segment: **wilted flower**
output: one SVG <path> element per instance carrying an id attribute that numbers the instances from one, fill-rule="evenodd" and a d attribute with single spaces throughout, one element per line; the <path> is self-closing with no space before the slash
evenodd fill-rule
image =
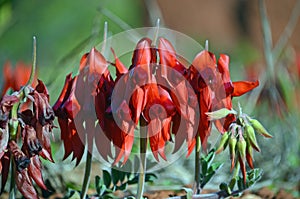
<path id="1" fill-rule="evenodd" d="M 43 181 L 41 170 L 41 163 L 39 157 L 40 156 L 53 162 L 50 143 L 50 136 L 52 132 L 54 116 L 54 112 L 49 104 L 49 96 L 45 85 L 39 80 L 37 85 L 34 90 L 29 86 L 27 86 L 23 89 L 12 94 L 3 96 L 0 106 L 0 125 L 1 135 L 0 139 L 1 147 L 0 149 L 2 182 L 1 191 L 3 191 L 6 183 L 10 166 L 10 158 L 13 157 L 16 167 L 15 181 L 18 189 L 25 198 L 39 198 L 32 184 L 32 180 L 34 180 L 38 186 L 44 189 L 47 189 Z M 20 149 L 17 143 L 18 141 L 18 137 L 22 137 L 22 146 Z M 18 127 L 19 123 L 21 127 L 21 132 L 18 131 Z M 13 108 L 15 105 L 17 109 Z"/>

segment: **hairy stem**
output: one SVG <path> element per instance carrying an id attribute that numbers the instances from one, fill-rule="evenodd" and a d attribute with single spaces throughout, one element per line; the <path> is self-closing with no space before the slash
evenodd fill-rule
<path id="1" fill-rule="evenodd" d="M 88 150 L 87 152 L 85 168 L 85 172 L 84 177 L 83 184 L 81 192 L 81 199 L 87 198 L 86 197 L 87 191 L 89 186 L 90 180 L 91 167 L 92 159 L 92 155 Z"/>
<path id="2" fill-rule="evenodd" d="M 135 198 L 139 199 L 143 199 L 144 186 L 145 182 L 146 166 L 146 160 L 147 142 L 147 131 L 145 127 L 145 124 L 146 122 L 143 117 L 141 117 L 140 122 L 140 170 L 138 184 L 137 197 Z"/>
<path id="3" fill-rule="evenodd" d="M 201 145 L 200 136 L 197 136 L 196 142 L 195 153 L 195 186 L 196 186 L 195 188 L 195 192 L 196 194 L 200 194 L 201 190 L 200 175 L 200 171 L 201 167 L 200 162 L 200 153 Z"/>
<path id="4" fill-rule="evenodd" d="M 36 48 L 36 38 L 37 37 L 33 36 L 33 50 L 32 65 L 30 77 L 27 83 L 27 85 L 31 85 L 33 83 L 35 75 L 36 69 L 36 53 L 37 55 Z"/>

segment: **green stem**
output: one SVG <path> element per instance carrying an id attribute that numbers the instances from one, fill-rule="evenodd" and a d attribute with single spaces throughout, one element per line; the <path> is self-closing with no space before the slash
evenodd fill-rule
<path id="1" fill-rule="evenodd" d="M 36 38 L 37 37 L 33 36 L 33 52 L 32 63 L 32 67 L 30 77 L 26 85 L 27 85 L 27 86 L 32 84 L 34 80 L 36 68 Z"/>
<path id="2" fill-rule="evenodd" d="M 201 190 L 200 175 L 201 166 L 200 161 L 200 155 L 201 143 L 200 136 L 197 136 L 196 140 L 195 155 L 195 182 L 196 186 L 195 191 L 196 194 L 200 194 Z"/>
<path id="3" fill-rule="evenodd" d="M 10 158 L 11 166 L 11 173 L 10 186 L 9 195 L 9 199 L 15 199 L 16 193 L 15 178 L 16 170 L 15 163 L 13 157 L 13 156 L 12 154 Z"/>
<path id="4" fill-rule="evenodd" d="M 139 199 L 143 199 L 144 187 L 145 182 L 146 166 L 146 160 L 147 142 L 147 131 L 145 127 L 146 122 L 143 117 L 141 117 L 140 122 L 140 160 L 140 170 L 138 184 L 137 197 L 135 198 Z"/>
<path id="5" fill-rule="evenodd" d="M 84 177 L 83 184 L 81 192 L 81 199 L 82 199 L 86 198 L 87 192 L 89 186 L 90 180 L 91 167 L 92 159 L 92 155 L 88 150 L 87 152 L 85 168 L 85 172 Z"/>

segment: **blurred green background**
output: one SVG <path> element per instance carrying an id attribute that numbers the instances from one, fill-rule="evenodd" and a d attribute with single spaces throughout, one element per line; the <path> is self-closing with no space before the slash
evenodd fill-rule
<path id="1" fill-rule="evenodd" d="M 161 18 L 161 26 L 176 30 L 188 35 L 203 44 L 207 38 L 210 43 L 210 50 L 216 54 L 223 53 L 229 54 L 231 58 L 231 64 L 230 68 L 233 80 L 247 79 L 252 80 L 258 78 L 261 82 L 261 86 L 249 95 L 240 98 L 234 102 L 240 101 L 246 112 L 260 120 L 274 136 L 273 140 L 258 139 L 263 151 L 259 154 L 255 154 L 255 166 L 263 168 L 265 173 L 261 185 L 292 188 L 299 182 L 300 178 L 299 104 L 300 96 L 299 85 L 300 65 L 299 61 L 300 57 L 300 26 L 298 18 L 300 10 L 299 1 L 291 0 L 285 1 L 283 7 L 281 0 L 267 0 L 266 4 L 272 35 L 273 47 L 280 49 L 278 56 L 273 57 L 273 65 L 269 65 L 265 60 L 270 54 L 264 54 L 264 41 L 258 0 L 250 1 L 231 0 L 223 1 L 186 0 L 188 1 L 172 0 L 159 1 L 151 0 L 85 0 L 44 1 L 34 0 L 30 1 L 0 0 L 0 72 L 6 61 L 10 61 L 14 64 L 21 60 L 30 65 L 32 57 L 32 37 L 37 36 L 37 49 L 38 77 L 46 83 L 49 88 L 52 104 L 56 99 L 63 84 L 66 73 L 72 72 L 77 73 L 80 57 L 102 41 L 103 33 L 103 23 L 108 20 L 109 34 L 112 35 L 128 29 L 154 25 L 157 18 Z M 171 176 L 169 169 L 160 171 L 161 179 L 159 183 L 166 185 L 174 182 L 180 184 L 191 183 L 191 176 L 187 174 L 187 179 L 182 179 L 183 174 L 193 167 L 193 158 L 191 157 L 170 168 L 174 171 Z M 219 182 L 227 176 L 229 168 L 225 167 L 222 174 L 214 182 Z M 214 144 L 219 136 L 215 133 L 211 139 Z M 293 23 L 288 26 L 290 32 L 286 35 L 285 28 L 288 23 Z M 228 155 L 217 157 L 228 162 Z M 0 89 L 3 83 L 2 73 L 0 73 Z M 59 163 L 62 168 L 64 163 Z M 179 174 L 175 177 L 173 173 Z M 57 150 L 61 150 L 58 145 Z"/>

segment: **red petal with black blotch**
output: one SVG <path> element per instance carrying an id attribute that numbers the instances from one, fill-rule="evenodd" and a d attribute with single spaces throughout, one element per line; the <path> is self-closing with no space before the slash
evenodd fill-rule
<path id="1" fill-rule="evenodd" d="M 38 80 L 38 84 L 36 87 L 36 89 L 30 94 L 33 96 L 34 100 L 34 107 L 35 107 L 34 111 L 38 120 L 39 121 L 41 125 L 50 124 L 54 120 L 55 116 L 54 112 L 52 108 L 49 103 L 49 96 L 48 91 L 46 87 L 43 83 L 42 81 Z"/>
<path id="2" fill-rule="evenodd" d="M 42 168 L 41 162 L 38 156 L 39 155 L 36 155 L 30 158 L 31 162 L 28 168 L 28 172 L 30 177 L 34 180 L 39 187 L 45 190 L 47 190 L 47 188 L 45 184 L 44 183 L 42 175 L 41 166 Z"/>
<path id="3" fill-rule="evenodd" d="M 40 142 L 37 137 L 35 129 L 31 126 L 27 125 L 25 125 L 22 132 L 23 146 L 28 150 L 29 156 L 29 157 L 37 154 L 42 150 L 42 146 Z"/>
<path id="4" fill-rule="evenodd" d="M 3 193 L 5 186 L 5 185 L 7 181 L 10 167 L 10 161 L 11 153 L 8 151 L 6 151 L 2 157 L 1 160 L 1 167 L 2 165 L 1 174 L 1 191 L 0 193 Z"/>
<path id="5" fill-rule="evenodd" d="M 33 185 L 30 178 L 29 178 L 27 170 L 23 170 L 22 172 L 18 172 L 17 170 L 16 174 L 15 179 L 17 187 L 21 194 L 27 199 L 37 199 L 39 198 L 35 189 L 33 186 Z"/>
<path id="6" fill-rule="evenodd" d="M 53 126 L 51 124 L 47 124 L 43 126 L 38 123 L 36 125 L 36 134 L 39 141 L 42 146 L 43 150 L 41 151 L 43 155 L 46 155 L 42 158 L 46 157 L 49 161 L 54 162 L 53 158 L 52 157 L 51 147 L 50 138 L 50 134 L 51 136 Z"/>
<path id="7" fill-rule="evenodd" d="M 234 90 L 232 94 L 232 97 L 237 97 L 242 95 L 250 91 L 255 88 L 259 85 L 259 81 L 258 80 L 254 82 L 246 81 L 241 81 L 233 82 Z"/>

